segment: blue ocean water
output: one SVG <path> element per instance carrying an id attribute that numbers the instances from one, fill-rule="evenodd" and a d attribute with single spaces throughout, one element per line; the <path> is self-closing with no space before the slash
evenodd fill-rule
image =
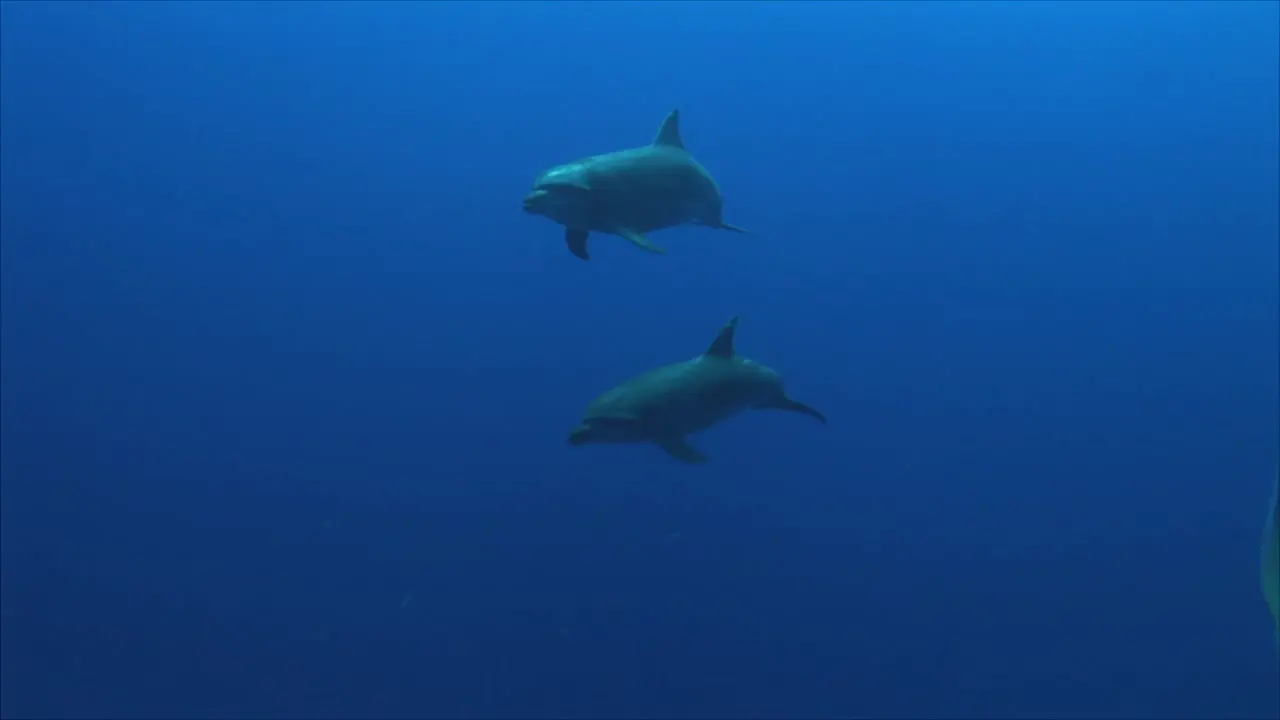
<path id="1" fill-rule="evenodd" d="M 0 6 L 0 706 L 4 717 L 577 718 L 1274 718 L 1280 715 L 1280 662 L 1258 579 L 1259 540 L 1280 433 L 1280 3 L 1224 2 L 326 3 L 7 2 Z M 750 237 L 690 226 L 653 233 L 668 255 L 646 255 L 618 238 L 595 237 L 589 263 L 570 256 L 554 223 L 522 213 L 518 202 L 542 169 L 577 157 L 646 143 L 676 107 L 688 148 L 720 182 L 727 220 L 753 230 Z M 592 397 L 638 372 L 699 354 L 734 314 L 740 351 L 783 372 L 792 393 L 826 412 L 828 427 L 785 412 L 742 415 L 693 439 L 711 462 L 684 466 L 650 445 L 569 447 L 565 438 Z"/>

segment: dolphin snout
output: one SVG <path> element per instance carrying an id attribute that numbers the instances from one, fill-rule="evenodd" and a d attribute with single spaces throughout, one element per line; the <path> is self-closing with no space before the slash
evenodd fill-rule
<path id="1" fill-rule="evenodd" d="M 548 193 L 543 190 L 535 190 L 524 196 L 522 200 L 522 207 L 525 212 L 535 212 L 538 204 Z"/>
<path id="2" fill-rule="evenodd" d="M 569 444 L 577 446 L 590 442 L 591 436 L 591 428 L 585 424 L 581 424 L 573 429 L 568 436 L 568 440 Z"/>

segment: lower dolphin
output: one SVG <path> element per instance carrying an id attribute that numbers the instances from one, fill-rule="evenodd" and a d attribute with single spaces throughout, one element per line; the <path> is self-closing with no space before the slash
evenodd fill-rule
<path id="1" fill-rule="evenodd" d="M 590 403 L 581 422 L 569 435 L 569 444 L 652 442 L 673 457 L 687 463 L 703 463 L 708 459 L 688 442 L 687 436 L 711 427 L 745 410 L 760 409 L 778 409 L 805 414 L 825 424 L 828 420 L 820 411 L 787 396 L 780 375 L 775 370 L 737 354 L 734 347 L 734 336 L 738 321 L 736 316 L 725 325 L 705 352 L 689 360 L 661 367 L 633 378 L 602 394 Z"/>

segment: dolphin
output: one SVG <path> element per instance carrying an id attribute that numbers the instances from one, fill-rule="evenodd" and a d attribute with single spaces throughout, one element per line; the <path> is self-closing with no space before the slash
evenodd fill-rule
<path id="1" fill-rule="evenodd" d="M 653 442 L 675 459 L 692 464 L 705 462 L 707 458 L 686 441 L 686 436 L 711 427 L 747 409 L 778 409 L 806 414 L 826 424 L 827 418 L 820 412 L 787 396 L 779 372 L 738 355 L 733 345 L 738 319 L 736 315 L 725 324 L 704 354 L 683 362 L 667 365 L 637 376 L 600 395 L 590 403 L 580 424 L 568 436 L 569 444 Z"/>
<path id="2" fill-rule="evenodd" d="M 1277 648 L 1280 652 L 1280 470 L 1278 470 L 1275 484 L 1273 488 L 1263 532 L 1261 562 L 1261 583 L 1264 597 L 1272 615 L 1275 626 Z"/>
<path id="3" fill-rule="evenodd" d="M 722 197 L 712 176 L 685 148 L 679 131 L 679 110 L 673 110 L 666 118 L 651 144 L 584 158 L 553 167 L 536 178 L 532 191 L 523 198 L 523 211 L 546 217 L 565 227 L 565 241 L 571 253 L 582 260 L 588 260 L 587 241 L 590 232 L 618 235 L 647 252 L 662 254 L 666 251 L 647 240 L 645 233 L 691 223 L 743 233 L 748 231 L 722 221 Z"/>

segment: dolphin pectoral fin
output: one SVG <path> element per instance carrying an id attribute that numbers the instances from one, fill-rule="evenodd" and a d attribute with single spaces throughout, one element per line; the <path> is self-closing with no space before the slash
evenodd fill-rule
<path id="1" fill-rule="evenodd" d="M 674 437 L 657 441 L 658 445 L 668 454 L 672 457 L 688 464 L 700 464 L 706 462 L 708 458 L 691 445 L 682 437 Z"/>
<path id="2" fill-rule="evenodd" d="M 583 260 L 589 260 L 589 256 L 587 250 L 588 231 L 571 229 L 566 229 L 565 234 L 565 242 L 570 252 L 575 256 Z"/>
<path id="3" fill-rule="evenodd" d="M 755 234 L 745 228 L 724 222 L 718 213 L 694 221 L 694 223 L 708 228 L 726 230 L 742 234 L 752 235 Z"/>
<path id="4" fill-rule="evenodd" d="M 800 413 L 810 416 L 824 424 L 827 424 L 827 419 L 823 413 L 805 404 L 784 396 L 777 400 L 757 406 L 757 409 L 774 409 Z"/>
<path id="5" fill-rule="evenodd" d="M 717 224 L 711 225 L 712 228 L 727 230 L 742 234 L 753 234 L 750 231 L 738 226 L 721 221 Z"/>
<path id="6" fill-rule="evenodd" d="M 632 230 L 619 230 L 615 233 L 622 237 L 641 249 L 654 254 L 665 254 L 665 250 L 651 243 L 643 234 L 633 231 Z"/>

